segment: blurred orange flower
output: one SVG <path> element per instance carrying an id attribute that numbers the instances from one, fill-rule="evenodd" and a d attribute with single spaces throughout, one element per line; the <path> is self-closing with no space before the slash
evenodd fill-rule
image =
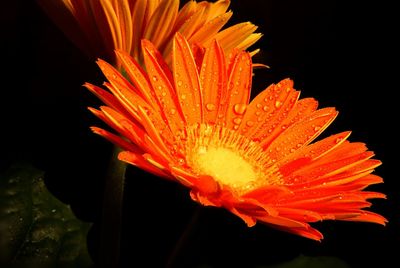
<path id="1" fill-rule="evenodd" d="M 249 103 L 252 78 L 252 61 L 249 52 L 234 50 L 227 59 L 219 42 L 214 41 L 205 50 L 204 54 L 194 54 L 187 40 L 178 33 L 173 40 L 172 59 L 172 71 L 166 64 L 153 43 L 143 40 L 142 47 L 146 72 L 124 51 L 117 51 L 118 57 L 127 73 L 128 80 L 105 61 L 99 60 L 98 64 L 109 81 L 105 85 L 110 92 L 87 82 L 86 87 L 98 96 L 106 105 L 99 110 L 89 109 L 116 131 L 120 136 L 93 126 L 93 131 L 121 147 L 124 151 L 119 155 L 119 159 L 162 177 L 177 181 L 190 188 L 192 199 L 206 206 L 223 207 L 244 220 L 248 226 L 253 226 L 258 221 L 289 232 L 316 240 L 323 239 L 322 233 L 311 227 L 309 223 L 325 220 L 363 221 L 385 224 L 386 220 L 380 215 L 363 210 L 372 204 L 366 200 L 373 198 L 385 198 L 384 194 L 363 190 L 369 185 L 383 182 L 381 178 L 370 173 L 382 162 L 371 158 L 375 155 L 362 143 L 352 143 L 347 140 L 351 132 L 343 132 L 312 143 L 332 122 L 338 114 L 334 108 L 317 109 L 317 101 L 311 98 L 298 100 L 300 93 L 293 88 L 293 82 L 287 79 L 270 86 Z"/>
<path id="2" fill-rule="evenodd" d="M 232 15 L 232 11 L 227 11 L 230 4 L 230 0 L 220 0 L 214 3 L 203 1 L 199 3 L 192 1 L 188 2 L 179 10 L 180 0 L 43 0 L 37 0 L 48 14 L 74 42 L 91 56 L 105 58 L 115 63 L 115 57 L 114 50 L 123 50 L 140 62 L 142 59 L 140 43 L 142 39 L 149 39 L 169 62 L 173 36 L 176 32 L 180 32 L 191 44 L 196 44 L 200 46 L 208 46 L 214 38 L 218 41 L 228 55 L 234 47 L 244 51 L 262 36 L 258 33 L 254 33 L 258 27 L 249 22 L 240 23 L 220 31 Z"/>

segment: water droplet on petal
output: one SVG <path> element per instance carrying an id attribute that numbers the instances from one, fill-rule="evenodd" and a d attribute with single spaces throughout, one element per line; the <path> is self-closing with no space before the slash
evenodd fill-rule
<path id="1" fill-rule="evenodd" d="M 153 81 L 157 81 L 158 80 L 157 77 L 158 76 L 154 76 L 152 77 Z"/>
<path id="2" fill-rule="evenodd" d="M 233 121 L 233 123 L 237 125 L 241 123 L 242 119 L 240 118 L 235 118 Z"/>
<path id="3" fill-rule="evenodd" d="M 321 129 L 321 127 L 317 126 L 315 128 L 314 126 L 314 131 L 317 131 Z"/>
<path id="4" fill-rule="evenodd" d="M 170 111 L 171 115 L 174 115 L 176 113 L 176 109 L 171 109 Z"/>
<path id="5" fill-rule="evenodd" d="M 262 105 L 259 103 L 255 106 L 260 109 L 262 108 Z"/>
<path id="6" fill-rule="evenodd" d="M 247 121 L 246 124 L 248 127 L 252 127 L 255 123 L 252 121 Z"/>
<path id="7" fill-rule="evenodd" d="M 166 92 L 162 92 L 162 96 L 166 96 Z"/>
<path id="8" fill-rule="evenodd" d="M 268 110 L 268 106 L 264 106 L 263 109 L 266 113 Z"/>
<path id="9" fill-rule="evenodd" d="M 344 139 L 340 138 L 337 138 L 335 141 L 335 143 L 339 143 Z"/>
<path id="10" fill-rule="evenodd" d="M 180 79 L 177 83 L 177 84 L 179 87 L 182 86 L 183 83 Z"/>
<path id="11" fill-rule="evenodd" d="M 186 95 L 184 94 L 182 94 L 181 97 L 182 100 L 185 100 L 186 99 Z"/>
<path id="12" fill-rule="evenodd" d="M 216 108 L 215 104 L 211 103 L 207 103 L 209 104 L 206 104 L 206 109 L 209 111 L 214 111 Z"/>
<path id="13" fill-rule="evenodd" d="M 276 101 L 275 103 L 275 107 L 278 108 L 280 108 L 281 107 L 283 103 L 280 101 Z"/>
<path id="14" fill-rule="evenodd" d="M 243 115 L 245 112 L 247 108 L 247 105 L 245 104 L 235 104 L 233 108 L 235 113 L 239 115 Z"/>

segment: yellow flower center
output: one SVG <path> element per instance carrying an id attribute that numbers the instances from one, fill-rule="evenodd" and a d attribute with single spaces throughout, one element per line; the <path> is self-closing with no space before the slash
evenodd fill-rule
<path id="1" fill-rule="evenodd" d="M 238 194 L 243 194 L 249 191 L 267 184 L 279 184 L 281 176 L 276 165 L 272 163 L 266 153 L 257 142 L 252 141 L 235 131 L 219 126 L 213 126 L 205 124 L 200 125 L 193 126 L 186 128 L 186 138 L 182 147 L 185 148 L 186 162 L 194 174 L 211 176 L 221 185 L 228 186 Z"/>
<path id="2" fill-rule="evenodd" d="M 231 185 L 237 187 L 245 187 L 250 182 L 257 180 L 257 173 L 254 171 L 253 166 L 235 152 L 225 148 L 212 148 L 199 148 L 197 155 L 194 156 L 194 162 L 196 167 L 201 173 L 210 175 L 222 184 Z"/>

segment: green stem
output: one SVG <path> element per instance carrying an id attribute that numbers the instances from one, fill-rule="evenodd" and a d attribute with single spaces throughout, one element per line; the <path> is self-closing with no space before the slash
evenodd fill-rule
<path id="1" fill-rule="evenodd" d="M 105 180 L 104 187 L 103 207 L 101 223 L 99 263 L 100 267 L 110 267 L 115 268 L 119 267 L 120 247 L 122 224 L 122 216 L 123 202 L 126 164 L 117 158 L 121 149 L 114 146 L 112 155 Z"/>
<path id="2" fill-rule="evenodd" d="M 167 265 L 166 266 L 167 268 L 171 268 L 178 267 L 178 261 L 179 257 L 182 253 L 183 250 L 187 245 L 192 234 L 196 227 L 201 214 L 202 208 L 203 207 L 199 205 L 194 212 L 189 222 L 179 238 L 179 239 L 175 245 L 175 246 L 167 261 Z"/>

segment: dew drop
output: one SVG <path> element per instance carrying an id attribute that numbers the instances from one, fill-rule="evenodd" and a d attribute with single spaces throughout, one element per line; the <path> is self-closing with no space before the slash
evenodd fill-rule
<path id="1" fill-rule="evenodd" d="M 268 106 L 264 106 L 263 109 L 266 113 L 268 110 Z"/>
<path id="2" fill-rule="evenodd" d="M 314 126 L 314 131 L 317 131 L 321 129 L 321 127 L 317 126 L 315 128 Z"/>
<path id="3" fill-rule="evenodd" d="M 211 103 L 207 103 L 209 104 L 206 104 L 206 109 L 209 111 L 214 111 L 216 108 L 215 104 Z"/>
<path id="4" fill-rule="evenodd" d="M 177 114 L 176 113 L 176 109 L 171 109 L 170 111 L 171 115 Z"/>
<path id="5" fill-rule="evenodd" d="M 280 101 L 276 101 L 275 103 L 275 107 L 278 108 L 280 108 L 281 107 L 283 103 Z"/>
<path id="6" fill-rule="evenodd" d="M 234 124 L 239 125 L 241 123 L 242 119 L 240 118 L 235 118 L 233 121 Z"/>
<path id="7" fill-rule="evenodd" d="M 335 143 L 339 143 L 344 139 L 340 138 L 337 138 L 335 141 Z"/>
<path id="8" fill-rule="evenodd" d="M 157 77 L 158 76 L 154 76 L 152 77 L 153 81 L 157 81 L 158 80 Z"/>
<path id="9" fill-rule="evenodd" d="M 182 86 L 183 83 L 180 79 L 177 83 L 177 84 L 179 87 Z"/>
<path id="10" fill-rule="evenodd" d="M 182 100 L 185 100 L 186 99 L 186 95 L 184 94 L 182 94 L 181 97 Z"/>
<path id="11" fill-rule="evenodd" d="M 255 123 L 252 121 L 247 121 L 246 124 L 248 127 L 252 127 Z"/>
<path id="12" fill-rule="evenodd" d="M 296 150 L 293 148 L 291 148 L 290 151 L 292 153 L 294 153 Z"/>
<path id="13" fill-rule="evenodd" d="M 263 108 L 261 107 L 263 106 L 259 103 L 255 106 L 259 109 Z"/>
<path id="14" fill-rule="evenodd" d="M 238 115 L 243 115 L 245 112 L 247 108 L 247 105 L 245 104 L 235 104 L 233 108 L 235 113 Z"/>

